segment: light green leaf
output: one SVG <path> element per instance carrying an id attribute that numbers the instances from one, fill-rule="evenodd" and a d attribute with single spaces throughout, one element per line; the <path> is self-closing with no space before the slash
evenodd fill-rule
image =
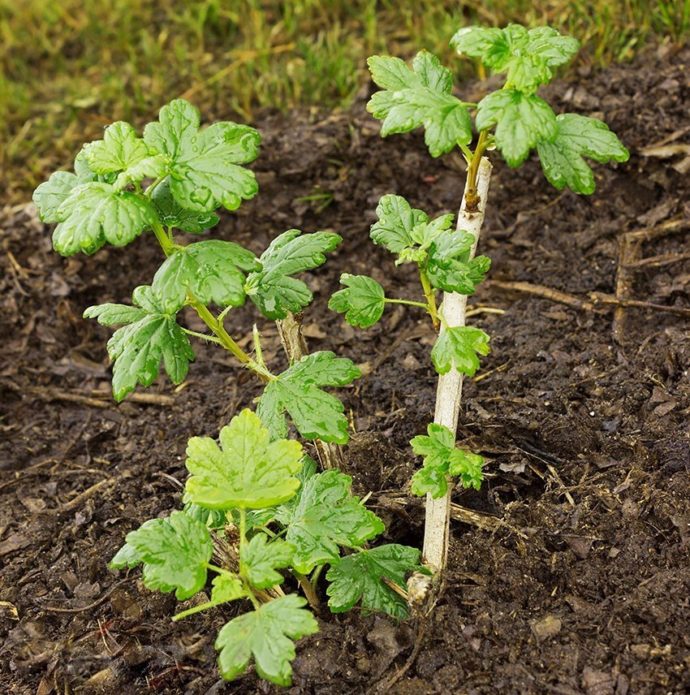
<path id="1" fill-rule="evenodd" d="M 163 226 L 175 228 L 184 232 L 196 234 L 202 233 L 216 225 L 220 218 L 214 212 L 199 212 L 192 210 L 187 210 L 178 203 L 173 196 L 170 189 L 170 180 L 166 179 L 155 187 L 151 196 L 152 203 Z"/>
<path id="2" fill-rule="evenodd" d="M 301 468 L 302 446 L 294 440 L 279 440 L 271 442 L 269 432 L 262 424 L 258 416 L 249 409 L 245 409 L 220 431 L 220 447 L 211 437 L 193 437 L 188 442 L 186 466 L 191 475 L 186 484 L 186 499 L 205 508 L 226 510 L 234 508 L 259 509 L 283 503 L 295 495 L 300 483 L 295 476 Z"/>
<path id="3" fill-rule="evenodd" d="M 361 275 L 357 276 L 347 274 L 342 274 L 339 282 L 347 287 L 331 295 L 328 306 L 331 310 L 345 314 L 346 321 L 353 326 L 363 328 L 370 327 L 379 321 L 385 308 L 385 294 L 381 285 L 371 277 Z"/>
<path id="4" fill-rule="evenodd" d="M 229 122 L 219 122 L 205 128 L 199 129 L 200 119 L 198 110 L 185 100 L 178 99 L 171 102 L 160 110 L 158 122 L 148 124 L 144 131 L 144 140 L 151 151 L 165 156 L 170 177 L 170 189 L 173 196 L 184 209 L 210 213 L 221 205 L 229 210 L 236 210 L 243 201 L 255 196 L 258 190 L 254 173 L 238 165 L 252 162 L 258 155 L 260 135 L 254 128 Z"/>
<path id="5" fill-rule="evenodd" d="M 384 612 L 396 618 L 405 619 L 409 613 L 406 601 L 383 581 L 387 580 L 406 590 L 406 575 L 419 570 L 420 551 L 414 548 L 395 544 L 390 544 L 358 552 L 341 558 L 333 563 L 325 576 L 330 583 L 327 589 L 329 607 L 333 613 L 347 612 L 359 602 L 365 613 L 375 611 Z"/>
<path id="6" fill-rule="evenodd" d="M 291 664 L 296 654 L 294 640 L 318 632 L 318 625 L 313 615 L 304 608 L 306 600 L 296 595 L 292 594 L 271 601 L 262 605 L 256 610 L 233 619 L 221 629 L 215 643 L 215 648 L 220 651 L 218 660 L 220 672 L 226 680 L 235 679 L 246 671 L 253 656 L 258 675 L 272 683 L 282 686 L 290 686 L 292 681 L 292 671 Z"/>
<path id="7" fill-rule="evenodd" d="M 421 210 L 412 208 L 405 198 L 395 195 L 385 195 L 379 201 L 376 211 L 378 221 L 371 227 L 370 236 L 374 243 L 382 245 L 393 253 L 397 254 L 413 244 L 412 233 L 415 227 L 429 221 L 428 215 Z"/>
<path id="8" fill-rule="evenodd" d="M 295 548 L 291 564 L 298 572 L 307 573 L 319 565 L 336 561 L 340 554 L 340 546 L 352 548 L 360 547 L 367 541 L 384 532 L 383 522 L 363 505 L 359 498 L 351 494 L 351 478 L 333 469 L 313 476 L 305 482 L 298 501 L 294 509 L 286 511 L 282 518 L 287 528 L 286 540 Z"/>
<path id="9" fill-rule="evenodd" d="M 348 440 L 348 422 L 343 412 L 345 408 L 338 398 L 322 390 L 323 386 L 346 386 L 360 376 L 360 371 L 349 359 L 336 357 L 334 353 L 320 351 L 305 356 L 273 380 L 268 383 L 259 401 L 257 413 L 275 438 L 285 436 L 287 432 L 286 412 L 290 415 L 299 433 L 306 439 L 320 439 L 324 441 L 345 444 Z"/>
<path id="10" fill-rule="evenodd" d="M 399 59 L 386 56 L 372 56 L 367 60 L 374 82 L 384 90 L 373 95 L 367 106 L 368 111 L 376 118 L 382 120 L 381 134 L 385 137 L 390 134 L 408 132 L 421 126 L 425 127 L 425 142 L 432 156 L 437 157 L 458 145 L 470 143 L 472 136 L 472 127 L 468 109 L 465 104 L 452 95 L 452 73 L 442 65 L 437 57 L 425 51 L 421 51 L 415 56 L 411 70 Z"/>
<path id="11" fill-rule="evenodd" d="M 428 260 L 426 271 L 433 287 L 449 292 L 455 292 L 465 295 L 471 295 L 476 291 L 477 285 L 482 282 L 491 265 L 490 259 L 485 256 L 479 256 L 469 259 L 474 240 L 474 236 L 466 232 L 450 230 L 445 230 L 434 237 L 428 251 Z"/>
<path id="12" fill-rule="evenodd" d="M 419 496 L 430 494 L 434 498 L 442 497 L 448 493 L 448 475 L 459 476 L 461 484 L 465 487 L 479 488 L 483 479 L 482 468 L 484 464 L 483 457 L 455 447 L 455 438 L 452 432 L 443 425 L 432 423 L 427 428 L 428 436 L 420 435 L 413 438 L 411 444 L 415 454 L 424 457 L 423 467 L 413 474 L 411 485 L 412 493 Z"/>
<path id="13" fill-rule="evenodd" d="M 110 564 L 111 568 L 120 569 L 144 563 L 143 580 L 147 588 L 165 593 L 175 590 L 177 600 L 185 600 L 200 591 L 206 583 L 207 565 L 211 558 L 213 550 L 210 534 L 206 526 L 180 511 L 175 511 L 166 519 L 153 519 L 146 522 L 138 529 L 127 534 L 126 544 L 117 554 Z"/>
<path id="14" fill-rule="evenodd" d="M 536 146 L 538 142 L 551 139 L 555 136 L 557 128 L 555 115 L 547 102 L 535 95 L 527 95 L 515 89 L 502 89 L 490 93 L 479 102 L 476 120 L 476 125 L 479 130 L 484 130 L 496 124 L 495 141 L 505 160 L 512 167 L 517 167 L 528 157 L 530 150 Z"/>
<path id="15" fill-rule="evenodd" d="M 454 368 L 459 372 L 468 376 L 473 377 L 480 365 L 478 355 L 486 355 L 490 352 L 489 343 L 489 336 L 483 331 L 477 328 L 465 326 L 444 328 L 436 341 L 431 354 L 432 361 L 437 372 L 442 375 L 447 373 Z"/>
<path id="16" fill-rule="evenodd" d="M 249 275 L 246 285 L 246 292 L 265 317 L 273 320 L 286 318 L 288 312 L 297 313 L 311 302 L 313 295 L 305 283 L 291 276 L 318 267 L 326 261 L 325 253 L 333 251 L 343 240 L 338 234 L 327 232 L 318 232 L 310 234 L 303 234 L 294 228 L 283 233 L 274 240 L 260 258 L 262 269 Z"/>
<path id="17" fill-rule="evenodd" d="M 32 199 L 38 210 L 40 219 L 46 223 L 52 223 L 60 221 L 58 211 L 60 207 L 70 195 L 74 188 L 80 184 L 79 178 L 75 174 L 65 171 L 57 171 L 52 174 L 49 179 L 38 186 L 34 192 Z"/>
<path id="18" fill-rule="evenodd" d="M 629 159 L 629 153 L 617 137 L 603 121 L 574 114 L 562 114 L 557 117 L 557 132 L 552 140 L 539 142 L 537 148 L 544 173 L 549 182 L 559 190 L 567 186 L 576 193 L 591 194 L 595 189 L 595 182 L 593 172 L 583 157 L 602 163 L 611 161 L 624 162 Z"/>
<path id="19" fill-rule="evenodd" d="M 115 246 L 123 246 L 131 242 L 145 230 L 151 227 L 156 219 L 155 212 L 149 202 L 133 193 L 120 191 L 111 185 L 103 182 L 93 182 L 75 186 L 56 211 L 48 211 L 52 219 L 60 222 L 53 233 L 53 244 L 56 251 L 65 256 L 69 256 L 81 251 L 88 254 L 94 253 L 107 242 Z M 53 197 L 55 189 L 51 189 Z"/>
<path id="20" fill-rule="evenodd" d="M 528 30 L 523 26 L 512 24 L 503 29 L 474 26 L 460 29 L 451 40 L 451 44 L 459 53 L 478 59 L 495 73 L 507 73 L 506 87 L 511 87 L 526 93 L 533 93 L 539 85 L 547 83 L 553 78 L 555 68 L 570 61 L 579 49 L 579 42 L 574 38 L 562 35 L 557 31 L 549 27 L 540 27 Z"/>
<path id="21" fill-rule="evenodd" d="M 109 125 L 105 130 L 103 139 L 87 144 L 83 150 L 86 161 L 90 169 L 97 174 L 104 174 L 122 172 L 138 164 L 149 157 L 149 151 L 144 141 L 137 137 L 133 127 L 128 123 L 120 121 Z"/>
<path id="22" fill-rule="evenodd" d="M 210 240 L 191 244 L 177 250 L 169 256 L 156 273 L 152 285 L 153 290 L 160 298 L 167 311 L 176 312 L 186 303 L 187 293 L 191 292 L 194 297 L 206 305 L 213 303 L 222 308 L 230 306 L 241 306 L 245 300 L 244 285 L 246 278 L 245 273 L 260 267 L 254 254 L 235 243 L 221 240 Z"/>
<path id="23" fill-rule="evenodd" d="M 166 371 L 173 383 L 179 384 L 186 378 L 189 364 L 195 357 L 187 336 L 171 314 L 166 312 L 149 286 L 141 286 L 134 289 L 133 298 L 134 307 L 112 304 L 89 307 L 84 313 L 84 318 L 96 318 L 102 325 L 127 324 L 115 332 L 108 343 L 108 353 L 114 363 L 112 384 L 114 397 L 119 402 L 139 384 L 149 386 L 157 376 L 162 361 Z"/>
<path id="24" fill-rule="evenodd" d="M 276 569 L 289 567 L 292 561 L 293 549 L 290 544 L 279 538 L 269 542 L 268 535 L 258 532 L 242 549 L 240 555 L 240 562 L 241 572 L 251 586 L 257 589 L 267 589 L 283 582 L 284 578 Z"/>

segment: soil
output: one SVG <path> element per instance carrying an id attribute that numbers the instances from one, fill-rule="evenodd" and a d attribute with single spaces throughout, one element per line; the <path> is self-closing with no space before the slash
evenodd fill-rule
<path id="1" fill-rule="evenodd" d="M 299 643 L 292 693 L 330 694 L 367 692 L 423 693 L 681 693 L 690 690 L 690 477 L 689 388 L 690 334 L 686 317 L 647 309 L 627 309 L 624 333 L 614 342 L 611 310 L 591 311 L 488 285 L 470 303 L 504 309 L 504 314 L 477 314 L 471 321 L 492 335 L 492 351 L 479 376 L 466 384 L 459 436 L 490 459 L 487 482 L 480 491 L 456 491 L 454 503 L 485 515 L 480 525 L 454 521 L 446 590 L 430 618 L 399 624 L 378 615 L 323 616 L 320 633 Z M 200 346 L 186 385 L 176 390 L 164 379 L 146 392 L 160 397 L 152 403 L 110 400 L 105 330 L 80 317 L 85 306 L 105 301 L 127 301 L 134 285 L 148 283 L 161 258 L 150 238 L 141 238 L 126 250 L 104 249 L 93 257 L 60 258 L 51 251 L 49 233 L 29 208 L 6 208 L 2 215 L 0 438 L 0 691 L 4 693 L 266 693 L 274 690 L 251 674 L 230 685 L 219 680 L 212 640 L 233 610 L 221 609 L 173 624 L 174 597 L 149 593 L 138 583 L 139 572 L 113 573 L 105 567 L 131 528 L 179 507 L 186 440 L 193 435 L 212 435 L 259 392 L 254 381 L 215 346 Z M 345 452 L 345 468 L 387 524 L 386 540 L 421 545 L 424 508 L 406 490 L 416 462 L 407 443 L 432 419 L 436 380 L 428 362 L 433 333 L 416 311 L 389 311 L 380 325 L 364 332 L 349 328 L 325 306 L 341 272 L 372 273 L 395 296 L 415 296 L 417 279 L 367 239 L 379 195 L 395 191 L 434 215 L 457 209 L 464 178 L 458 159 L 429 159 L 419 134 L 381 139 L 361 100 L 351 111 L 330 116 L 264 114 L 259 123 L 266 144 L 256 166 L 262 193 L 212 232 L 260 251 L 278 233 L 290 227 L 337 230 L 345 240 L 326 266 L 308 278 L 317 299 L 304 318 L 310 346 L 351 357 L 369 372 L 344 397 L 355 433 Z M 490 279 L 543 285 L 587 299 L 590 292 L 614 293 L 621 235 L 688 217 L 689 178 L 676 170 L 683 155 L 668 159 L 641 155 L 642 148 L 669 138 L 672 145 L 689 141 L 690 50 L 650 52 L 635 64 L 575 76 L 548 89 L 558 109 L 603 116 L 633 152 L 629 164 L 596 168 L 597 192 L 588 198 L 550 189 L 534 159 L 515 173 L 496 161 L 482 250 L 494 259 Z M 689 308 L 690 261 L 639 268 L 630 291 L 634 299 Z M 687 252 L 683 222 L 677 232 L 642 246 L 646 256 Z M 278 368 L 284 364 L 274 326 L 262 320 L 267 358 Z M 235 334 L 248 345 L 255 314 L 248 308 L 230 320 Z M 487 84 L 466 84 L 462 91 L 480 97 Z M 329 198 L 302 199 L 320 191 Z"/>

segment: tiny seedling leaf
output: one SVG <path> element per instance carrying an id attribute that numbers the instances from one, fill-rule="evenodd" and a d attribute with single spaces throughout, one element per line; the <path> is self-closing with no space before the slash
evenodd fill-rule
<path id="1" fill-rule="evenodd" d="M 437 157 L 451 150 L 459 144 L 468 144 L 472 138 L 471 119 L 466 105 L 452 95 L 452 73 L 442 65 L 437 57 L 425 51 L 421 51 L 414 58 L 411 69 L 400 59 L 387 56 L 372 56 L 367 60 L 374 82 L 384 90 L 374 94 L 366 107 L 371 114 L 382 121 L 381 135 L 385 137 L 390 134 L 408 132 L 421 126 L 425 127 L 425 142 L 432 156 Z"/>
<path id="2" fill-rule="evenodd" d="M 442 375 L 448 373 L 452 368 L 467 376 L 473 377 L 480 365 L 479 355 L 486 355 L 490 352 L 489 343 L 489 336 L 483 331 L 473 327 L 460 326 L 444 328 L 435 342 L 431 355 L 432 361 L 437 372 Z"/>
<path id="3" fill-rule="evenodd" d="M 190 244 L 177 250 L 169 256 L 156 273 L 152 285 L 153 290 L 160 298 L 166 310 L 170 312 L 176 312 L 185 304 L 188 292 L 204 304 L 214 303 L 221 308 L 241 306 L 245 300 L 244 284 L 246 279 L 245 273 L 259 268 L 259 264 L 254 254 L 233 242 L 218 240 L 210 240 Z"/>
<path id="4" fill-rule="evenodd" d="M 305 481 L 297 503 L 293 509 L 285 511 L 281 519 L 287 526 L 286 540 L 294 547 L 292 565 L 298 572 L 307 573 L 318 565 L 336 561 L 340 554 L 340 546 L 358 548 L 384 531 L 383 522 L 363 505 L 360 499 L 351 493 L 351 478 L 334 469 L 315 475 Z"/>
<path id="5" fill-rule="evenodd" d="M 400 620 L 408 617 L 409 612 L 406 600 L 392 589 L 384 580 L 394 583 L 402 589 L 406 590 L 406 577 L 409 573 L 419 570 L 420 551 L 414 548 L 396 544 L 389 544 L 351 554 L 334 561 L 327 573 L 326 578 L 330 583 L 327 589 L 329 607 L 333 613 L 345 612 L 359 603 L 365 613 L 375 611 L 384 612 Z"/>
<path id="6" fill-rule="evenodd" d="M 127 534 L 126 544 L 111 561 L 110 566 L 118 570 L 144 563 L 143 580 L 147 588 L 165 593 L 175 590 L 177 600 L 185 600 L 200 591 L 206 583 L 207 565 L 211 558 L 213 550 L 210 534 L 206 526 L 183 512 L 175 511 L 167 519 L 152 519 L 146 522 L 138 529 Z"/>
<path id="7" fill-rule="evenodd" d="M 483 479 L 482 468 L 484 464 L 483 457 L 455 447 L 454 435 L 447 427 L 432 422 L 427 429 L 428 435 L 420 435 L 413 438 L 411 442 L 414 453 L 424 458 L 423 467 L 412 476 L 411 487 L 413 494 L 421 496 L 429 493 L 434 499 L 446 496 L 448 489 L 448 475 L 458 476 L 463 487 L 479 488 Z"/>
<path id="8" fill-rule="evenodd" d="M 286 436 L 288 428 L 285 413 L 289 414 L 299 433 L 307 439 L 319 439 L 344 445 L 348 440 L 348 421 L 344 413 L 344 406 L 339 399 L 323 390 L 323 386 L 346 386 L 360 376 L 360 370 L 349 359 L 336 357 L 334 353 L 320 351 L 305 356 L 267 384 L 257 406 L 257 413 L 275 438 Z"/>
<path id="9" fill-rule="evenodd" d="M 340 282 L 345 288 L 333 294 L 330 299 L 328 306 L 331 310 L 345 314 L 346 321 L 354 327 L 367 328 L 378 322 L 383 314 L 385 306 L 385 294 L 382 286 L 371 277 L 361 275 L 357 276 L 346 274 L 340 276 Z"/>
<path id="10" fill-rule="evenodd" d="M 240 555 L 240 562 L 241 572 L 251 586 L 257 589 L 267 589 L 281 583 L 284 578 L 276 569 L 288 567 L 292 561 L 293 549 L 290 544 L 279 538 L 270 541 L 265 533 L 259 533 L 250 539 L 242 549 Z"/>
<path id="11" fill-rule="evenodd" d="M 574 38 L 562 35 L 557 31 L 549 27 L 540 27 L 529 29 L 519 25 L 512 24 L 502 29 L 473 26 L 460 29 L 451 40 L 451 44 L 459 53 L 478 59 L 494 73 L 506 73 L 506 86 L 514 88 L 526 93 L 533 93 L 539 85 L 547 83 L 552 79 L 556 68 L 570 61 L 579 49 L 579 42 Z"/>
<path id="12" fill-rule="evenodd" d="M 542 167 L 547 180 L 560 191 L 566 186 L 576 193 L 591 194 L 595 189 L 594 173 L 584 159 L 586 157 L 603 164 L 610 161 L 621 162 L 628 161 L 629 153 L 616 136 L 603 121 L 574 114 L 562 114 L 556 117 L 557 131 L 554 139 L 539 142 L 537 148 Z"/>
<path id="13" fill-rule="evenodd" d="M 112 184 L 95 181 L 76 186 L 58 207 L 56 211 L 49 206 L 47 210 L 51 220 L 59 222 L 53 233 L 53 246 L 60 255 L 69 256 L 79 252 L 90 254 L 101 248 L 106 242 L 116 246 L 125 246 L 154 224 L 156 220 L 155 212 L 149 201 L 131 192 L 117 190 Z M 51 191 L 51 202 L 56 200 L 54 187 Z M 39 200 L 44 196 L 41 192 Z"/>
<path id="14" fill-rule="evenodd" d="M 174 384 L 180 384 L 187 375 L 189 364 L 195 357 L 187 336 L 176 321 L 174 315 L 166 311 L 150 286 L 140 286 L 135 289 L 132 296 L 134 307 L 115 304 L 107 304 L 89 307 L 84 313 L 84 318 L 96 318 L 102 325 L 127 324 L 117 330 L 108 342 L 108 354 L 114 363 L 112 385 L 114 397 L 119 402 L 139 384 L 149 386 L 157 376 L 162 361 L 169 377 Z"/>
<path id="15" fill-rule="evenodd" d="M 285 232 L 276 238 L 260 258 L 261 269 L 249 275 L 246 286 L 246 292 L 265 317 L 273 320 L 285 318 L 289 312 L 297 313 L 309 304 L 314 296 L 304 282 L 291 276 L 318 267 L 326 261 L 326 253 L 332 251 L 341 243 L 342 239 L 338 234 L 327 232 L 318 232 L 310 234 L 302 234 L 300 230 L 293 229 Z"/>
<path id="16" fill-rule="evenodd" d="M 547 102 L 534 94 L 528 95 L 515 89 L 502 89 L 490 93 L 479 102 L 476 120 L 476 125 L 479 130 L 484 130 L 496 125 L 495 141 L 505 160 L 512 168 L 517 167 L 526 160 L 530 152 L 539 142 L 551 140 L 556 134 L 557 128 L 556 116 Z"/>
<path id="17" fill-rule="evenodd" d="M 245 409 L 220 431 L 220 447 L 211 437 L 193 437 L 188 442 L 186 466 L 191 475 L 186 482 L 186 500 L 205 508 L 226 510 L 234 508 L 259 509 L 283 503 L 291 498 L 299 487 L 299 481 L 295 476 L 301 468 L 302 446 L 294 440 L 279 440 L 271 442 L 269 432 L 262 424 L 258 416 L 249 409 Z"/>
<path id="18" fill-rule="evenodd" d="M 251 199 L 259 189 L 254 174 L 240 165 L 253 161 L 258 155 L 260 140 L 259 132 L 250 127 L 229 122 L 218 122 L 201 129 L 199 111 L 184 99 L 177 99 L 160 109 L 159 121 L 148 124 L 144 131 L 144 140 L 150 151 L 163 156 L 166 162 L 166 171 L 170 176 L 170 190 L 176 201 L 185 209 L 209 213 L 221 206 L 229 210 L 236 210 L 243 200 Z"/>
<path id="19" fill-rule="evenodd" d="M 221 629 L 215 643 L 215 648 L 220 651 L 218 660 L 220 672 L 226 680 L 231 680 L 243 674 L 247 670 L 252 656 L 259 676 L 277 685 L 288 686 L 292 683 L 292 671 L 291 664 L 296 654 L 294 640 L 318 632 L 318 625 L 313 615 L 304 608 L 307 600 L 291 593 L 262 605 L 256 610 L 233 619 Z"/>

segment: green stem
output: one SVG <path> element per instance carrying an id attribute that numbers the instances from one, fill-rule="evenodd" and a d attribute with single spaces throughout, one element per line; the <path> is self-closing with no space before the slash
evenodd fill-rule
<path id="1" fill-rule="evenodd" d="M 425 269 L 420 267 L 419 272 L 420 280 L 427 303 L 427 309 L 431 317 L 434 328 L 438 330 L 439 324 L 438 311 L 436 301 L 435 292 L 431 284 Z"/>
<path id="2" fill-rule="evenodd" d="M 264 369 L 267 369 L 265 362 L 263 358 L 263 354 L 260 339 L 260 335 L 256 324 L 254 324 L 252 329 L 253 341 L 256 359 L 257 363 Z"/>
<path id="3" fill-rule="evenodd" d="M 170 255 L 173 251 L 175 246 L 170 237 L 161 225 L 157 223 L 153 225 L 153 231 L 166 257 Z"/>
<path id="4" fill-rule="evenodd" d="M 489 130 L 483 130 L 480 134 L 477 144 L 468 167 L 467 180 L 467 188 L 465 196 L 466 208 L 468 212 L 475 212 L 479 203 L 479 198 L 477 192 L 477 180 L 479 165 L 486 149 L 488 145 L 489 134 Z"/>
<path id="5" fill-rule="evenodd" d="M 385 303 L 406 305 L 420 307 L 425 309 L 429 308 L 427 303 L 409 300 L 401 299 L 384 298 Z"/>
<path id="6" fill-rule="evenodd" d="M 309 578 L 293 569 L 293 573 L 310 605 L 314 610 L 318 612 L 320 605 L 320 601 L 313 585 Z"/>
<path id="7" fill-rule="evenodd" d="M 188 335 L 210 342 L 217 344 L 222 345 L 221 341 L 216 337 L 185 328 L 181 329 Z"/>

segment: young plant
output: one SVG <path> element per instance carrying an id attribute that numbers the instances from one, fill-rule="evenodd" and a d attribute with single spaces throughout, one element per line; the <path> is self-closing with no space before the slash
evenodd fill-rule
<path id="1" fill-rule="evenodd" d="M 430 356 L 439 377 L 434 422 L 429 424 L 427 435 L 416 436 L 411 443 L 415 454 L 423 457 L 423 466 L 412 478 L 412 493 L 427 496 L 423 560 L 438 575 L 446 565 L 452 478 L 457 477 L 462 486 L 480 488 L 484 458 L 454 445 L 464 376 L 473 376 L 479 367 L 479 358 L 489 353 L 489 337 L 484 331 L 465 325 L 467 295 L 473 294 L 489 269 L 490 259 L 475 254 L 485 211 L 492 167 L 486 155 L 496 148 L 510 167 L 518 167 L 536 148 L 546 179 L 559 190 L 567 187 L 579 194 L 593 194 L 595 187 L 594 175 L 586 159 L 602 162 L 625 162 L 629 156 L 626 149 L 603 121 L 571 113 L 556 115 L 549 104 L 537 94 L 539 87 L 551 81 L 557 68 L 567 63 L 580 47 L 577 41 L 545 26 L 529 30 L 516 24 L 503 28 L 466 27 L 457 32 L 451 42 L 460 54 L 476 59 L 495 74 L 506 75 L 502 87 L 486 95 L 478 104 L 464 102 L 453 94 L 452 72 L 426 50 L 417 54 L 410 67 L 400 59 L 388 56 L 372 56 L 368 62 L 373 80 L 380 88 L 370 99 L 367 110 L 382 121 L 381 136 L 424 128 L 426 145 L 434 158 L 459 147 L 467 163 L 466 183 L 455 229 L 452 214 L 432 218 L 397 195 L 385 195 L 377 207 L 378 221 L 371 227 L 371 239 L 396 255 L 396 264 L 411 264 L 417 267 L 424 301 L 388 298 L 380 284 L 370 277 L 343 275 L 340 282 L 346 287 L 331 297 L 330 308 L 342 313 L 350 324 L 363 329 L 379 321 L 387 304 L 394 303 L 423 308 L 439 334 Z M 421 595 L 428 589 L 428 580 L 422 580 Z"/>
<path id="2" fill-rule="evenodd" d="M 291 364 L 280 374 L 273 373 L 263 359 L 260 333 L 254 325 L 253 353 L 246 352 L 226 329 L 226 317 L 250 299 L 264 317 L 278 322 L 282 335 L 300 338 L 294 315 L 312 302 L 312 291 L 295 275 L 322 265 L 342 239 L 330 231 L 308 234 L 292 229 L 278 236 L 260 256 L 234 242 L 213 239 L 184 244 L 177 233 L 199 234 L 218 223 L 218 208 L 233 210 L 259 190 L 253 173 L 242 166 L 258 156 L 260 135 L 251 127 L 223 121 L 201 129 L 198 110 L 182 99 L 162 107 L 158 121 L 146 125 L 141 139 L 127 122 L 109 125 L 102 140 L 85 145 L 74 161 L 74 172 L 56 171 L 33 195 L 42 220 L 56 224 L 52 244 L 60 254 L 93 253 L 106 244 L 123 247 L 145 232 L 152 232 L 166 258 L 149 284 L 135 288 L 130 305 L 108 303 L 88 308 L 83 315 L 107 326 L 119 326 L 108 343 L 114 398 L 120 402 L 139 385 L 151 386 L 162 366 L 174 384 L 182 383 L 195 356 L 191 337 L 222 346 L 265 385 L 255 413 L 245 410 L 220 431 L 220 448 L 212 438 L 191 438 L 187 452 L 188 478 L 183 511 L 148 521 L 130 535 L 111 563 L 115 569 L 144 564 L 143 583 L 150 589 L 175 592 L 178 600 L 188 600 L 205 588 L 210 570 L 214 575 L 209 599 L 181 611 L 175 619 L 240 599 L 252 605 L 253 611 L 230 620 L 216 640 L 221 674 L 230 680 L 245 672 L 253 658 L 259 675 L 279 685 L 289 685 L 295 640 L 317 631 L 317 623 L 301 596 L 281 590 L 288 570 L 314 608 L 318 609 L 317 580 L 326 566 L 330 610 L 338 613 L 359 604 L 364 611 L 379 610 L 401 618 L 407 615 L 403 589 L 407 573 L 418 570 L 419 551 L 390 544 L 369 549 L 365 545 L 384 531 L 383 522 L 350 493 L 351 479 L 334 469 L 319 474 L 299 442 L 287 439 L 291 423 L 302 437 L 323 446 L 348 442 L 348 423 L 342 402 L 323 387 L 346 386 L 361 374 L 352 362 L 325 351 L 310 354 L 285 347 Z M 186 328 L 177 318 L 185 306 L 194 310 L 210 332 L 200 333 Z"/>

